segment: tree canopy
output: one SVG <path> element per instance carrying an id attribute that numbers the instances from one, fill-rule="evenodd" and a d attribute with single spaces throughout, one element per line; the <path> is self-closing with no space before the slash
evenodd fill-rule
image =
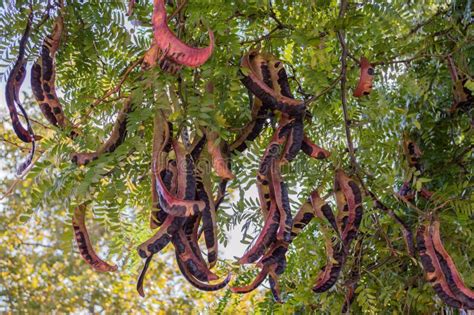
<path id="1" fill-rule="evenodd" d="M 20 94 L 36 134 L 40 135 L 32 168 L 20 177 L 15 177 L 17 166 L 31 149 L 15 137 L 2 95 L 0 182 L 0 310 L 16 312 L 128 312 L 281 313 L 340 313 L 349 284 L 358 279 L 351 310 L 355 313 L 424 314 L 450 311 L 426 280 L 419 257 L 408 254 L 401 226 L 395 218 L 400 218 L 414 233 L 431 216 L 440 221 L 442 240 L 468 287 L 474 286 L 474 216 L 472 192 L 473 149 L 473 109 L 454 107 L 452 68 L 464 76 L 461 89 L 474 93 L 474 22 L 472 0 L 353 1 L 313 0 L 168 0 L 169 26 L 182 41 L 200 47 L 208 45 L 208 28 L 215 33 L 215 47 L 211 58 L 199 68 L 183 68 L 178 75 L 167 74 L 158 67 L 141 70 L 140 59 L 151 46 L 153 1 L 136 1 L 132 13 L 127 17 L 129 1 L 65 1 L 63 11 L 65 30 L 56 58 L 56 86 L 65 114 L 79 132 L 73 140 L 69 131 L 54 127 L 44 118 L 26 79 Z M 232 294 L 228 287 L 214 293 L 200 292 L 189 285 L 179 273 L 170 248 L 155 256 L 147 280 L 147 296 L 143 299 L 136 293 L 135 284 L 142 262 L 135 248 L 155 233 L 148 227 L 152 203 L 150 182 L 154 115 L 159 108 L 170 112 L 168 118 L 183 139 L 201 136 L 203 128 L 217 133 L 220 143 L 232 143 L 251 117 L 250 94 L 241 82 L 240 58 L 253 49 L 271 53 L 284 63 L 295 99 L 304 100 L 312 120 L 304 125 L 307 135 L 332 154 L 327 160 L 314 160 L 302 154 L 281 170 L 288 188 L 293 215 L 315 188 L 334 206 L 334 170 L 343 169 L 358 181 L 362 189 L 364 214 L 358 234 L 336 286 L 320 295 L 311 290 L 326 259 L 323 221 L 314 219 L 289 247 L 286 270 L 279 280 L 284 304 L 275 303 L 266 283 L 258 290 L 246 295 Z M 273 134 L 276 121 L 269 118 L 261 135 L 251 142 L 246 152 L 232 155 L 232 171 L 236 178 L 229 182 L 227 194 L 217 214 L 221 250 L 237 232 L 244 245 L 253 242 L 263 225 L 255 184 L 260 159 Z M 54 20 L 61 12 L 55 1 L 3 1 L 0 7 L 0 59 L 2 92 L 18 55 L 19 40 L 33 11 L 32 32 L 26 51 L 28 70 L 38 57 L 43 38 L 51 32 Z M 96 273 L 82 261 L 74 245 L 71 219 L 76 206 L 90 202 L 87 223 L 99 253 L 120 267 L 117 273 Z M 82 167 L 71 162 L 72 153 L 94 150 L 110 136 L 118 111 L 129 97 L 135 105 L 126 122 L 127 135 L 121 146 Z M 231 285 L 249 283 L 256 273 L 256 268 L 236 265 L 236 259 L 219 257 L 217 274 L 234 273 Z M 364 55 L 376 69 L 371 94 L 359 98 L 352 96 L 360 76 L 359 59 Z M 423 172 L 408 165 L 403 149 L 403 141 L 408 136 L 420 149 Z M 397 194 L 406 181 L 418 192 L 425 188 L 434 193 L 429 199 L 418 196 L 409 202 Z M 215 173 L 211 177 L 216 192 L 219 180 Z"/>

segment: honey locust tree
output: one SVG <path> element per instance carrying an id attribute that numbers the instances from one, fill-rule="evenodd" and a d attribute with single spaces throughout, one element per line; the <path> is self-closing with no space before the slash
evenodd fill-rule
<path id="1" fill-rule="evenodd" d="M 20 93 L 37 135 L 41 135 L 32 169 L 22 179 L 14 176 L 16 166 L 29 149 L 15 138 L 2 96 L 0 159 L 2 196 L 0 207 L 0 309 L 5 311 L 46 312 L 149 312 L 153 311 L 176 312 L 235 313 L 245 311 L 259 313 L 340 313 L 348 283 L 357 281 L 356 296 L 351 308 L 354 313 L 431 313 L 449 311 L 425 279 L 419 260 L 407 254 L 400 227 L 387 212 L 376 207 L 368 194 L 364 198 L 364 214 L 358 239 L 361 244 L 358 256 L 352 251 L 336 287 L 319 295 L 311 291 L 317 275 L 327 261 L 320 221 L 314 220 L 289 248 L 287 269 L 280 279 L 285 304 L 275 304 L 264 283 L 263 289 L 246 296 L 233 295 L 227 288 L 213 294 L 196 291 L 178 273 L 170 250 L 157 256 L 147 279 L 147 298 L 141 299 L 133 289 L 141 263 L 135 247 L 152 235 L 148 221 L 151 208 L 150 181 L 153 116 L 157 108 L 173 108 L 169 120 L 193 136 L 202 126 L 218 133 L 221 141 L 231 142 L 250 118 L 249 95 L 240 81 L 240 57 L 251 49 L 269 52 L 281 58 L 290 75 L 290 85 L 296 98 L 305 99 L 312 118 L 305 131 L 332 154 L 329 160 L 314 161 L 301 154 L 282 172 L 289 187 L 293 213 L 316 187 L 325 194 L 332 192 L 335 168 L 342 167 L 361 179 L 364 187 L 415 230 L 432 210 L 441 221 L 443 239 L 466 283 L 472 288 L 474 277 L 471 271 L 474 257 L 472 186 L 472 109 L 451 111 L 453 96 L 448 57 L 455 61 L 458 71 L 466 75 L 465 88 L 474 92 L 474 32 L 471 0 L 354 1 L 308 0 L 210 0 L 168 1 L 170 13 L 180 7 L 179 13 L 168 23 L 181 39 L 198 46 L 207 45 L 207 27 L 215 31 L 216 47 L 211 59 L 198 69 L 182 69 L 178 78 L 164 73 L 157 67 L 145 72 L 134 66 L 150 45 L 152 1 L 138 1 L 131 16 L 126 16 L 128 1 L 74 1 L 65 1 L 65 35 L 57 56 L 57 87 L 67 116 L 81 132 L 75 140 L 47 123 L 33 99 L 30 86 L 26 83 Z M 262 224 L 257 197 L 247 192 L 254 186 L 259 160 L 271 136 L 275 121 L 269 119 L 263 134 L 250 144 L 245 154 L 232 155 L 232 171 L 237 177 L 229 183 L 228 194 L 218 213 L 220 243 L 227 245 L 230 232 L 239 233 L 243 243 L 248 244 L 257 236 Z M 34 29 L 26 52 L 30 64 L 37 58 L 43 37 L 50 32 L 56 10 L 50 9 L 51 18 L 39 23 L 50 1 L 3 1 L 0 10 L 1 90 L 18 54 L 18 44 L 30 10 L 34 11 Z M 71 222 L 73 208 L 84 200 L 92 200 L 93 214 L 88 219 L 98 252 L 119 264 L 119 273 L 97 275 L 83 262 L 73 244 Z M 130 96 L 136 105 L 127 122 L 127 138 L 119 148 L 82 168 L 71 163 L 72 152 L 93 150 L 108 136 L 124 97 Z M 417 199 L 408 204 L 395 197 L 410 172 L 400 144 L 406 133 L 421 147 L 424 172 L 414 177 L 414 188 L 426 187 L 435 193 L 432 201 Z M 365 56 L 376 66 L 373 93 L 362 98 L 351 97 L 359 76 L 359 57 Z M 253 269 L 236 266 L 233 259 L 220 260 L 218 271 L 232 270 L 238 283 L 248 283 L 255 273 Z M 215 90 L 211 94 L 206 88 L 211 82 Z M 355 267 L 358 271 L 357 279 L 351 276 Z"/>

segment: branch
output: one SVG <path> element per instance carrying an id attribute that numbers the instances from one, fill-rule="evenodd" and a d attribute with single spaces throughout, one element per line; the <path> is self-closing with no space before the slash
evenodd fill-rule
<path id="1" fill-rule="evenodd" d="M 259 37 L 255 39 L 242 41 L 240 43 L 242 46 L 243 44 L 256 43 L 260 42 L 263 40 L 267 40 L 272 37 L 271 36 L 272 34 L 281 29 L 283 29 L 282 26 L 278 25 L 268 33 Z"/>
<path id="2" fill-rule="evenodd" d="M 349 153 L 352 167 L 355 171 L 357 168 L 357 162 L 355 156 L 353 143 L 351 134 L 350 125 L 350 119 L 348 114 L 347 105 L 347 88 L 346 84 L 347 80 L 347 63 L 348 51 L 345 39 L 345 32 L 341 29 L 337 31 L 337 35 L 341 46 L 342 51 L 341 60 L 341 74 L 340 78 L 341 90 L 341 99 L 343 111 L 345 126 L 345 130 L 347 142 L 347 146 Z M 345 13 L 347 9 L 348 4 L 347 0 L 341 0 L 340 7 L 339 15 L 339 19 L 344 18 Z"/>
<path id="3" fill-rule="evenodd" d="M 120 91 L 123 84 L 125 82 L 132 70 L 140 64 L 141 64 L 143 60 L 143 56 L 133 61 L 125 71 L 121 79 L 117 85 L 113 88 L 108 90 L 103 96 L 91 104 L 89 109 L 85 116 L 86 116 L 87 119 L 90 115 L 93 109 L 103 102 L 110 96 Z"/>
<path id="4" fill-rule="evenodd" d="M 307 105 L 323 96 L 333 89 L 337 84 L 337 83 L 341 81 L 342 77 L 342 72 L 329 86 L 322 90 L 319 94 L 311 96 L 305 103 Z M 301 89 L 301 87 L 298 81 L 297 82 Z"/>

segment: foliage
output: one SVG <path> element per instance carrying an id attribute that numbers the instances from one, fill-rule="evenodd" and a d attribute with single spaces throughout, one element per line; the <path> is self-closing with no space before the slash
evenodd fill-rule
<path id="1" fill-rule="evenodd" d="M 443 238 L 466 282 L 473 285 L 474 212 L 472 205 L 472 113 L 449 112 L 452 103 L 451 82 L 445 58 L 451 54 L 463 73 L 474 74 L 474 30 L 472 23 L 471 1 L 416 0 L 412 1 L 351 1 L 344 17 L 338 18 L 339 3 L 331 0 L 274 0 L 271 5 L 265 0 L 189 0 L 185 7 L 185 23 L 176 31 L 185 41 L 202 46 L 207 44 L 207 26 L 216 33 L 216 49 L 212 58 L 199 69 L 182 69 L 181 82 L 157 69 L 145 72 L 138 68 L 132 71 L 117 94 L 91 107 L 119 82 L 126 68 L 150 46 L 152 3 L 139 1 L 132 17 L 126 17 L 126 1 L 91 1 L 67 1 L 66 12 L 67 35 L 57 57 L 57 82 L 66 113 L 81 129 L 81 135 L 73 142 L 66 134 L 48 126 L 32 99 L 29 87 L 23 89 L 26 108 L 33 120 L 36 132 L 43 136 L 35 166 L 11 191 L 15 166 L 25 153 L 12 132 L 6 110 L 2 111 L 1 142 L 2 191 L 8 195 L 0 206 L 0 309 L 37 312 L 102 312 L 189 312 L 193 309 L 205 312 L 233 313 L 245 310 L 258 313 L 340 313 L 352 259 L 348 263 L 344 275 L 333 290 L 316 296 L 311 290 L 317 274 L 325 262 L 324 243 L 317 220 L 290 247 L 288 268 L 282 278 L 285 305 L 276 305 L 268 292 L 237 296 L 226 290 L 213 294 L 196 292 L 178 275 L 170 253 L 160 254 L 147 280 L 148 297 L 142 301 L 133 289 L 140 261 L 135 248 L 152 234 L 148 227 L 148 217 L 151 205 L 149 176 L 153 112 L 157 108 L 173 108 L 172 121 L 193 133 L 203 125 L 218 131 L 223 140 L 231 141 L 250 116 L 248 95 L 239 80 L 238 68 L 241 55 L 253 46 L 271 52 L 284 61 L 291 75 L 291 85 L 296 96 L 318 95 L 309 108 L 314 117 L 306 130 L 317 143 L 331 151 L 332 157 L 327 161 L 313 161 L 300 154 L 283 175 L 290 188 L 293 211 L 318 186 L 325 193 L 331 192 L 334 169 L 340 167 L 350 170 L 339 85 L 341 48 L 335 32 L 344 29 L 350 55 L 348 73 L 349 93 L 356 86 L 359 72 L 355 59 L 363 55 L 377 62 L 374 92 L 363 99 L 348 98 L 350 126 L 361 176 L 369 189 L 415 229 L 430 210 L 447 201 L 436 213 L 441 218 Z M 365 215 L 361 229 L 363 241 L 362 275 L 352 309 L 356 313 L 435 313 L 445 308 L 424 279 L 420 264 L 406 254 L 399 227 L 388 215 L 373 207 L 370 197 L 364 201 Z M 218 212 L 221 241 L 225 243 L 230 229 L 243 225 L 243 241 L 250 242 L 259 228 L 258 201 L 248 191 L 255 183 L 256 167 L 271 134 L 270 126 L 245 154 L 233 157 L 233 169 L 238 178 L 228 187 L 232 195 Z M 74 205 L 93 199 L 94 237 L 120 267 L 120 274 L 95 274 L 82 262 L 72 246 L 70 220 Z M 434 202 L 416 201 L 416 209 L 407 207 L 393 196 L 409 174 L 400 145 L 403 132 L 410 132 L 422 149 L 425 172 L 418 180 L 436 193 Z M 114 153 L 103 156 L 86 167 L 77 167 L 70 162 L 70 154 L 79 150 L 93 150 L 110 132 L 115 113 L 120 109 L 124 98 L 131 94 L 136 107 L 128 123 L 128 138 Z M 0 63 L 3 83 L 16 57 L 18 39 L 23 30 L 28 12 L 26 1 L 6 2 L 0 8 Z M 36 59 L 42 38 L 49 33 L 52 23 L 51 19 L 34 32 L 28 51 L 29 62 Z M 238 282 L 250 282 L 251 271 L 240 269 L 229 259 L 218 266 L 221 273 L 230 268 L 239 273 Z M 35 24 L 39 22 L 46 1 L 34 0 Z M 205 94 L 205 85 L 214 83 L 214 94 Z"/>

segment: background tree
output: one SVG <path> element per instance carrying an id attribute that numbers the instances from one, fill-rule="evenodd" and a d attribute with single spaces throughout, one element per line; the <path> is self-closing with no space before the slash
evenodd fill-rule
<path id="1" fill-rule="evenodd" d="M 173 0 L 170 11 L 182 8 L 170 24 L 183 40 L 203 47 L 207 42 L 207 26 L 216 33 L 216 49 L 211 59 L 197 70 L 183 69 L 179 80 L 156 69 L 144 72 L 133 66 L 151 44 L 151 2 L 139 1 L 131 17 L 126 17 L 126 1 L 66 1 L 66 35 L 57 57 L 57 81 L 67 116 L 80 128 L 80 136 L 73 142 L 65 133 L 49 126 L 32 100 L 30 88 L 24 85 L 24 102 L 41 140 L 35 165 L 24 178 L 14 179 L 15 167 L 27 149 L 14 138 L 6 111 L 2 111 L 1 142 L 2 191 L 0 243 L 0 308 L 12 311 L 81 311 L 98 312 L 203 310 L 230 313 L 238 311 L 339 313 L 356 255 L 351 256 L 335 289 L 319 295 L 311 292 L 317 273 L 325 263 L 324 242 L 317 220 L 290 246 L 288 267 L 281 280 L 286 305 L 275 304 L 267 290 L 246 296 L 232 295 L 227 289 L 213 294 L 194 291 L 176 272 L 169 253 L 160 254 L 149 275 L 146 300 L 140 299 L 133 289 L 140 261 L 135 248 L 152 234 L 147 225 L 150 208 L 150 160 L 153 114 L 157 108 L 172 108 L 172 123 L 191 133 L 204 126 L 218 132 L 223 141 L 231 141 L 250 116 L 248 93 L 239 81 L 239 58 L 251 48 L 259 48 L 281 57 L 290 73 L 290 84 L 298 99 L 306 98 L 313 117 L 308 134 L 333 154 L 329 161 L 313 161 L 301 155 L 283 172 L 290 189 L 293 211 L 318 186 L 325 193 L 331 192 L 335 167 L 352 170 L 377 197 L 415 230 L 425 214 L 435 209 L 441 221 L 443 240 L 467 283 L 473 286 L 473 248 L 472 169 L 472 110 L 451 112 L 452 85 L 446 60 L 451 55 L 460 71 L 470 78 L 465 86 L 473 91 L 474 55 L 472 1 L 354 1 L 302 0 L 283 1 Z M 367 196 L 364 200 L 365 213 L 359 239 L 361 243 L 360 278 L 353 313 L 428 313 L 448 311 L 423 277 L 419 262 L 407 255 L 399 225 Z M 229 186 L 230 196 L 219 213 L 220 241 L 226 245 L 229 230 L 242 226 L 242 241 L 247 244 L 257 234 L 261 221 L 256 197 L 246 192 L 254 185 L 258 162 L 272 132 L 270 125 L 245 154 L 233 157 L 233 171 L 237 178 Z M 105 254 L 119 264 L 120 274 L 94 274 L 80 259 L 72 245 L 71 215 L 75 204 L 93 199 L 94 234 Z M 36 27 L 46 9 L 47 1 L 3 1 L 0 13 L 2 83 L 16 60 L 18 41 L 32 4 Z M 129 94 L 137 105 L 127 124 L 128 138 L 117 150 L 82 168 L 71 163 L 70 154 L 77 151 L 92 150 L 109 134 L 114 117 Z M 423 150 L 424 174 L 416 177 L 415 187 L 425 186 L 436 193 L 433 201 L 416 200 L 411 208 L 394 196 L 410 173 L 400 147 L 404 132 L 410 134 Z M 358 58 L 363 55 L 377 65 L 373 94 L 359 100 L 351 96 L 359 75 Z M 28 51 L 28 61 L 35 61 L 43 37 L 50 32 L 53 19 L 34 29 Z M 220 271 L 231 269 L 238 272 L 237 283 L 248 282 L 253 272 L 233 265 L 234 259 L 220 262 Z M 206 84 L 214 84 L 214 94 L 206 93 Z"/>

